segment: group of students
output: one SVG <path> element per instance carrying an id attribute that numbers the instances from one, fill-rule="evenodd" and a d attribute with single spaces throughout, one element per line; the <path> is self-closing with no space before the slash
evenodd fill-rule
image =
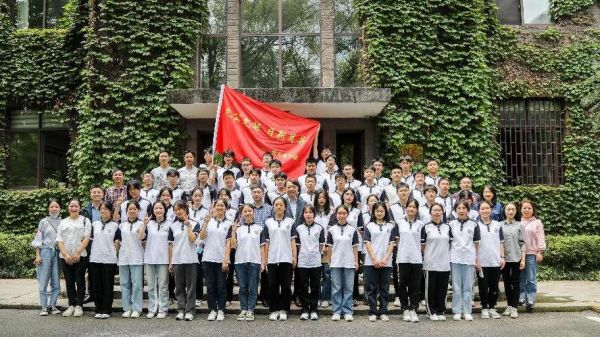
<path id="1" fill-rule="evenodd" d="M 114 186 L 105 190 L 97 184 L 90 188 L 90 204 L 84 209 L 78 199 L 68 202 L 68 217 L 60 219 L 61 205 L 54 199 L 48 205 L 49 215 L 40 221 L 34 242 L 42 316 L 61 313 L 56 306 L 59 290 L 59 263 L 65 278 L 69 305 L 62 316 L 82 316 L 86 289 L 85 274 L 89 273 L 88 286 L 95 303 L 96 319 L 111 317 L 115 273 L 118 269 L 124 318 L 136 318 L 142 315 L 144 274 L 148 285 L 147 318 L 167 318 L 170 296 L 177 300 L 177 320 L 192 320 L 206 282 L 210 322 L 225 320 L 225 309 L 232 297 L 234 274 L 239 284 L 240 320 L 254 320 L 254 312 L 259 298 L 270 308 L 269 320 L 287 320 L 292 300 L 301 305 L 301 320 L 318 320 L 318 307 L 328 307 L 332 301 L 332 320 L 353 321 L 353 308 L 362 299 L 369 304 L 369 321 L 388 321 L 389 287 L 393 284 L 396 296 L 394 305 L 402 307 L 404 321 L 418 322 L 417 308 L 424 303 L 428 317 L 434 321 L 446 321 L 446 298 L 449 280 L 453 286 L 452 311 L 454 320 L 472 321 L 474 279 L 478 285 L 483 318 L 501 318 L 496 309 L 501 275 L 504 283 L 508 306 L 503 315 L 518 318 L 517 307 L 524 304 L 531 311 L 535 304 L 537 263 L 542 262 L 545 245 L 543 225 L 537 217 L 534 203 L 529 200 L 501 205 L 497 200 L 494 186 L 485 186 L 481 196 L 471 190 L 471 181 L 467 176 L 460 180 L 460 192 L 449 194 L 450 180 L 438 176 L 439 163 L 432 159 L 427 164 L 427 173 L 412 171 L 412 159 L 405 155 L 391 170 L 391 178 L 383 178 L 384 162 L 378 158 L 364 168 L 364 183 L 354 178 L 354 166 L 345 163 L 338 168 L 335 156 L 324 146 L 319 160 L 310 157 L 306 162 L 306 175 L 290 180 L 281 169 L 281 163 L 268 152 L 263 155 L 264 167 L 254 169 L 249 159 L 243 159 L 239 169 L 235 164 L 235 154 L 227 150 L 223 155 L 224 166 L 214 164 L 211 150 L 204 151 L 204 163 L 196 168 L 194 152 L 186 151 L 184 155 L 185 166 L 177 170 L 170 167 L 168 152 L 160 152 L 160 166 L 142 175 L 142 183 L 134 179 L 125 183 L 122 170 L 113 171 Z M 359 293 L 359 273 L 363 274 L 364 294 Z M 48 283 L 51 287 L 51 297 L 47 296 Z"/>

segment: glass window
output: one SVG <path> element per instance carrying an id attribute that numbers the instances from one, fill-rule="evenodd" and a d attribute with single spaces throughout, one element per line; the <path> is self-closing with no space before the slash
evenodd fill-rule
<path id="1" fill-rule="evenodd" d="M 244 0 L 242 3 L 242 32 L 247 33 L 277 33 L 279 30 L 278 18 L 279 6 L 279 0 Z"/>
<path id="2" fill-rule="evenodd" d="M 357 32 L 360 30 L 360 26 L 357 15 L 354 9 L 353 4 L 353 0 L 335 0 L 335 33 L 346 33 Z"/>
<path id="3" fill-rule="evenodd" d="M 200 70 L 201 88 L 211 88 L 215 89 L 220 87 L 220 85 L 226 82 L 226 39 L 222 38 L 205 36 L 201 38 L 200 53 Z"/>
<path id="4" fill-rule="evenodd" d="M 284 43 L 282 60 L 283 74 L 283 87 L 317 87 L 320 83 L 320 46 L 318 37 L 310 36 L 290 36 L 283 39 Z"/>
<path id="5" fill-rule="evenodd" d="M 11 129 L 14 130 L 31 129 L 35 129 L 39 128 L 40 119 L 40 115 L 37 111 L 24 110 L 15 111 L 11 112 L 10 119 Z"/>
<path id="6" fill-rule="evenodd" d="M 242 87 L 248 88 L 263 87 L 279 87 L 279 54 L 279 41 L 278 37 L 247 37 L 241 39 L 241 52 L 242 60 L 241 64 L 242 70 Z"/>
<path id="7" fill-rule="evenodd" d="M 319 0 L 283 0 L 283 19 L 282 17 L 283 32 L 288 33 L 318 33 L 320 25 L 319 4 Z"/>
<path id="8" fill-rule="evenodd" d="M 521 25 L 521 11 L 520 0 L 494 0 L 498 8 L 498 18 L 500 23 L 510 25 Z"/>
<path id="9" fill-rule="evenodd" d="M 20 187 L 38 187 L 37 164 L 39 143 L 39 136 L 38 132 L 27 132 L 25 133 L 13 133 L 10 137 L 9 144 L 10 148 L 9 152 L 8 175 L 7 183 L 9 188 Z"/>
<path id="10" fill-rule="evenodd" d="M 549 0 L 522 0 L 523 6 L 523 24 L 550 24 L 551 22 L 549 11 Z"/>
<path id="11" fill-rule="evenodd" d="M 55 27 L 58 23 L 63 13 L 63 9 L 68 0 L 47 0 L 46 7 L 46 28 Z"/>
<path id="12" fill-rule="evenodd" d="M 50 131 L 42 133 L 44 141 L 43 144 L 43 165 L 42 180 L 51 179 L 57 180 L 59 182 L 66 182 L 68 169 L 67 164 L 67 154 L 69 147 L 70 139 L 67 131 L 61 130 L 63 131 Z"/>
<path id="13" fill-rule="evenodd" d="M 336 54 L 335 63 L 335 84 L 339 87 L 354 87 L 360 85 L 359 75 L 359 71 L 361 51 L 361 46 L 357 36 L 336 36 L 335 41 Z"/>
<path id="14" fill-rule="evenodd" d="M 204 33 L 209 34 L 225 34 L 226 20 L 226 0 L 208 0 L 207 4 L 209 15 L 208 20 L 208 24 Z"/>
<path id="15" fill-rule="evenodd" d="M 69 0 L 16 0 L 16 14 L 17 18 L 16 22 L 17 28 L 44 28 L 56 26 L 63 13 L 63 7 Z"/>

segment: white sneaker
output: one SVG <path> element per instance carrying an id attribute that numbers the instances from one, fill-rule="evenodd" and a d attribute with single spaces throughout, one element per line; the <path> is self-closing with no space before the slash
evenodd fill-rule
<path id="1" fill-rule="evenodd" d="M 446 321 L 446 316 L 444 315 L 437 315 L 438 319 L 438 321 Z"/>
<path id="2" fill-rule="evenodd" d="M 399 307 L 401 306 L 401 302 L 399 297 L 395 297 L 395 299 L 393 303 L 393 304 L 395 307 Z"/>
<path id="3" fill-rule="evenodd" d="M 80 306 L 76 306 L 74 310 L 73 316 L 75 317 L 79 317 L 83 316 L 83 308 Z"/>
<path id="4" fill-rule="evenodd" d="M 151 312 L 151 311 L 147 313 L 146 317 L 149 319 L 151 319 L 155 317 L 156 315 L 156 313 L 155 312 Z"/>
<path id="5" fill-rule="evenodd" d="M 215 321 L 216 317 L 217 317 L 217 313 L 213 310 L 212 312 L 211 310 L 207 318 L 208 321 Z"/>
<path id="6" fill-rule="evenodd" d="M 461 319 L 461 314 L 454 314 L 453 316 L 453 320 L 456 321 L 460 321 Z"/>
<path id="7" fill-rule="evenodd" d="M 69 306 L 62 314 L 63 317 L 67 317 L 71 316 L 74 312 L 74 306 Z"/>
<path id="8" fill-rule="evenodd" d="M 194 315 L 190 312 L 189 312 L 187 313 L 186 313 L 184 318 L 186 322 L 187 321 L 192 321 L 194 319 Z"/>
<path id="9" fill-rule="evenodd" d="M 179 321 L 184 319 L 184 315 L 185 316 L 183 311 L 179 311 L 175 318 L 175 319 Z"/>
<path id="10" fill-rule="evenodd" d="M 247 311 L 246 314 L 246 321 L 254 321 L 255 317 L 254 318 L 254 313 L 251 311 Z"/>
<path id="11" fill-rule="evenodd" d="M 165 312 L 159 312 L 156 316 L 157 319 L 163 319 L 167 317 L 167 313 Z"/>
<path id="12" fill-rule="evenodd" d="M 518 318 L 519 314 L 518 316 L 518 311 L 516 307 L 512 307 L 510 317 L 515 319 Z"/>
<path id="13" fill-rule="evenodd" d="M 352 322 L 353 320 L 353 316 L 350 314 L 345 314 L 344 316 L 344 320 L 347 322 Z"/>
<path id="14" fill-rule="evenodd" d="M 323 308 L 325 308 L 329 306 L 329 302 L 326 300 L 324 300 L 322 301 L 320 306 Z"/>
<path id="15" fill-rule="evenodd" d="M 301 320 L 308 320 L 309 318 L 309 313 L 308 313 L 304 312 L 306 313 L 302 313 L 300 317 Z"/>
<path id="16" fill-rule="evenodd" d="M 272 312 L 269 317 L 269 320 L 273 321 L 277 321 L 279 314 L 279 312 Z"/>
<path id="17" fill-rule="evenodd" d="M 48 308 L 48 310 L 52 315 L 56 315 L 61 314 L 61 311 L 55 306 L 51 306 L 53 307 Z"/>
<path id="18" fill-rule="evenodd" d="M 225 318 L 224 312 L 222 310 L 218 310 L 216 320 L 219 321 L 223 321 Z"/>
<path id="19" fill-rule="evenodd" d="M 102 314 L 98 313 L 97 312 L 94 316 L 95 319 L 101 319 L 102 318 Z"/>
<path id="20" fill-rule="evenodd" d="M 410 312 L 409 310 L 404 310 L 403 313 L 403 321 L 407 322 L 411 321 L 411 317 Z"/>
<path id="21" fill-rule="evenodd" d="M 195 306 L 197 307 L 201 307 L 203 302 L 201 301 L 203 300 L 196 300 L 195 302 Z"/>
<path id="22" fill-rule="evenodd" d="M 40 312 L 40 316 L 48 316 L 48 312 L 47 308 L 42 308 Z"/>
<path id="23" fill-rule="evenodd" d="M 124 311 L 122 315 L 122 318 L 130 318 L 131 316 L 131 310 L 126 310 L 128 311 Z"/>
<path id="24" fill-rule="evenodd" d="M 131 316 L 131 318 L 139 318 L 140 316 L 140 312 L 136 311 L 132 311 Z"/>
<path id="25" fill-rule="evenodd" d="M 505 316 L 510 316 L 512 312 L 511 306 L 508 306 L 505 311 L 504 311 L 502 315 Z"/>
<path id="26" fill-rule="evenodd" d="M 497 311 L 496 309 L 489 309 L 489 313 L 492 318 L 495 319 L 500 319 L 501 317 L 501 316 Z"/>
<path id="27" fill-rule="evenodd" d="M 376 322 L 377 318 L 376 315 L 369 315 L 368 321 L 369 320 L 371 322 Z"/>
<path id="28" fill-rule="evenodd" d="M 101 320 L 102 319 L 107 319 L 111 317 L 111 315 L 109 314 L 102 314 Z"/>
<path id="29" fill-rule="evenodd" d="M 482 309 L 481 314 L 482 319 L 488 319 L 490 318 L 490 314 L 488 309 Z"/>
<path id="30" fill-rule="evenodd" d="M 281 312 L 280 310 L 279 319 L 281 321 L 286 321 L 287 319 L 287 315 L 286 311 L 282 310 Z"/>
<path id="31" fill-rule="evenodd" d="M 433 313 L 435 314 L 432 314 L 429 316 L 430 320 L 435 321 L 439 321 L 439 319 L 437 315 L 438 314 Z"/>
<path id="32" fill-rule="evenodd" d="M 419 322 L 419 319 L 417 314 L 415 310 L 412 310 L 410 313 L 411 322 L 415 323 Z"/>
<path id="33" fill-rule="evenodd" d="M 421 300 L 420 303 L 420 305 L 425 306 L 426 306 L 426 304 L 425 300 Z"/>
<path id="34" fill-rule="evenodd" d="M 386 314 L 380 316 L 380 320 L 384 322 L 388 322 L 390 320 L 388 315 L 384 315 Z"/>
<path id="35" fill-rule="evenodd" d="M 237 320 L 240 321 L 246 320 L 246 316 L 247 312 L 248 311 L 242 310 L 239 315 L 238 314 Z"/>
<path id="36" fill-rule="evenodd" d="M 339 321 L 340 319 L 340 315 L 338 314 L 334 314 L 331 316 L 331 320 L 334 321 Z"/>
<path id="37" fill-rule="evenodd" d="M 472 314 L 464 314 L 464 317 L 465 321 L 473 321 L 473 317 Z"/>

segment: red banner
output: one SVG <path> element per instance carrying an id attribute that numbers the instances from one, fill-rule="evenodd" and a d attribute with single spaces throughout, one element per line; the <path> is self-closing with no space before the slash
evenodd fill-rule
<path id="1" fill-rule="evenodd" d="M 262 168 L 262 154 L 268 151 L 272 153 L 274 158 L 282 161 L 282 169 L 290 178 L 294 179 L 302 175 L 305 167 L 304 163 L 311 152 L 320 127 L 319 122 L 294 115 L 248 97 L 223 84 L 216 119 L 214 141 L 215 151 L 221 153 L 228 149 L 234 151 L 238 162 L 247 157 L 251 159 L 253 167 Z"/>

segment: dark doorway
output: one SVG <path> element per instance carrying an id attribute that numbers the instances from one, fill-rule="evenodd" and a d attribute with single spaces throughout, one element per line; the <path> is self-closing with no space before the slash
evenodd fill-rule
<path id="1" fill-rule="evenodd" d="M 356 179 L 362 180 L 363 170 L 362 171 L 364 160 L 364 131 L 355 131 L 351 132 L 336 132 L 336 153 L 340 166 L 340 170 L 342 169 L 342 165 L 349 163 L 353 164 L 355 171 L 354 175 Z"/>
<path id="2" fill-rule="evenodd" d="M 209 147 L 212 147 L 213 139 L 213 132 L 209 131 L 198 131 L 197 136 L 197 152 L 198 161 L 199 163 L 203 163 L 203 150 Z"/>

